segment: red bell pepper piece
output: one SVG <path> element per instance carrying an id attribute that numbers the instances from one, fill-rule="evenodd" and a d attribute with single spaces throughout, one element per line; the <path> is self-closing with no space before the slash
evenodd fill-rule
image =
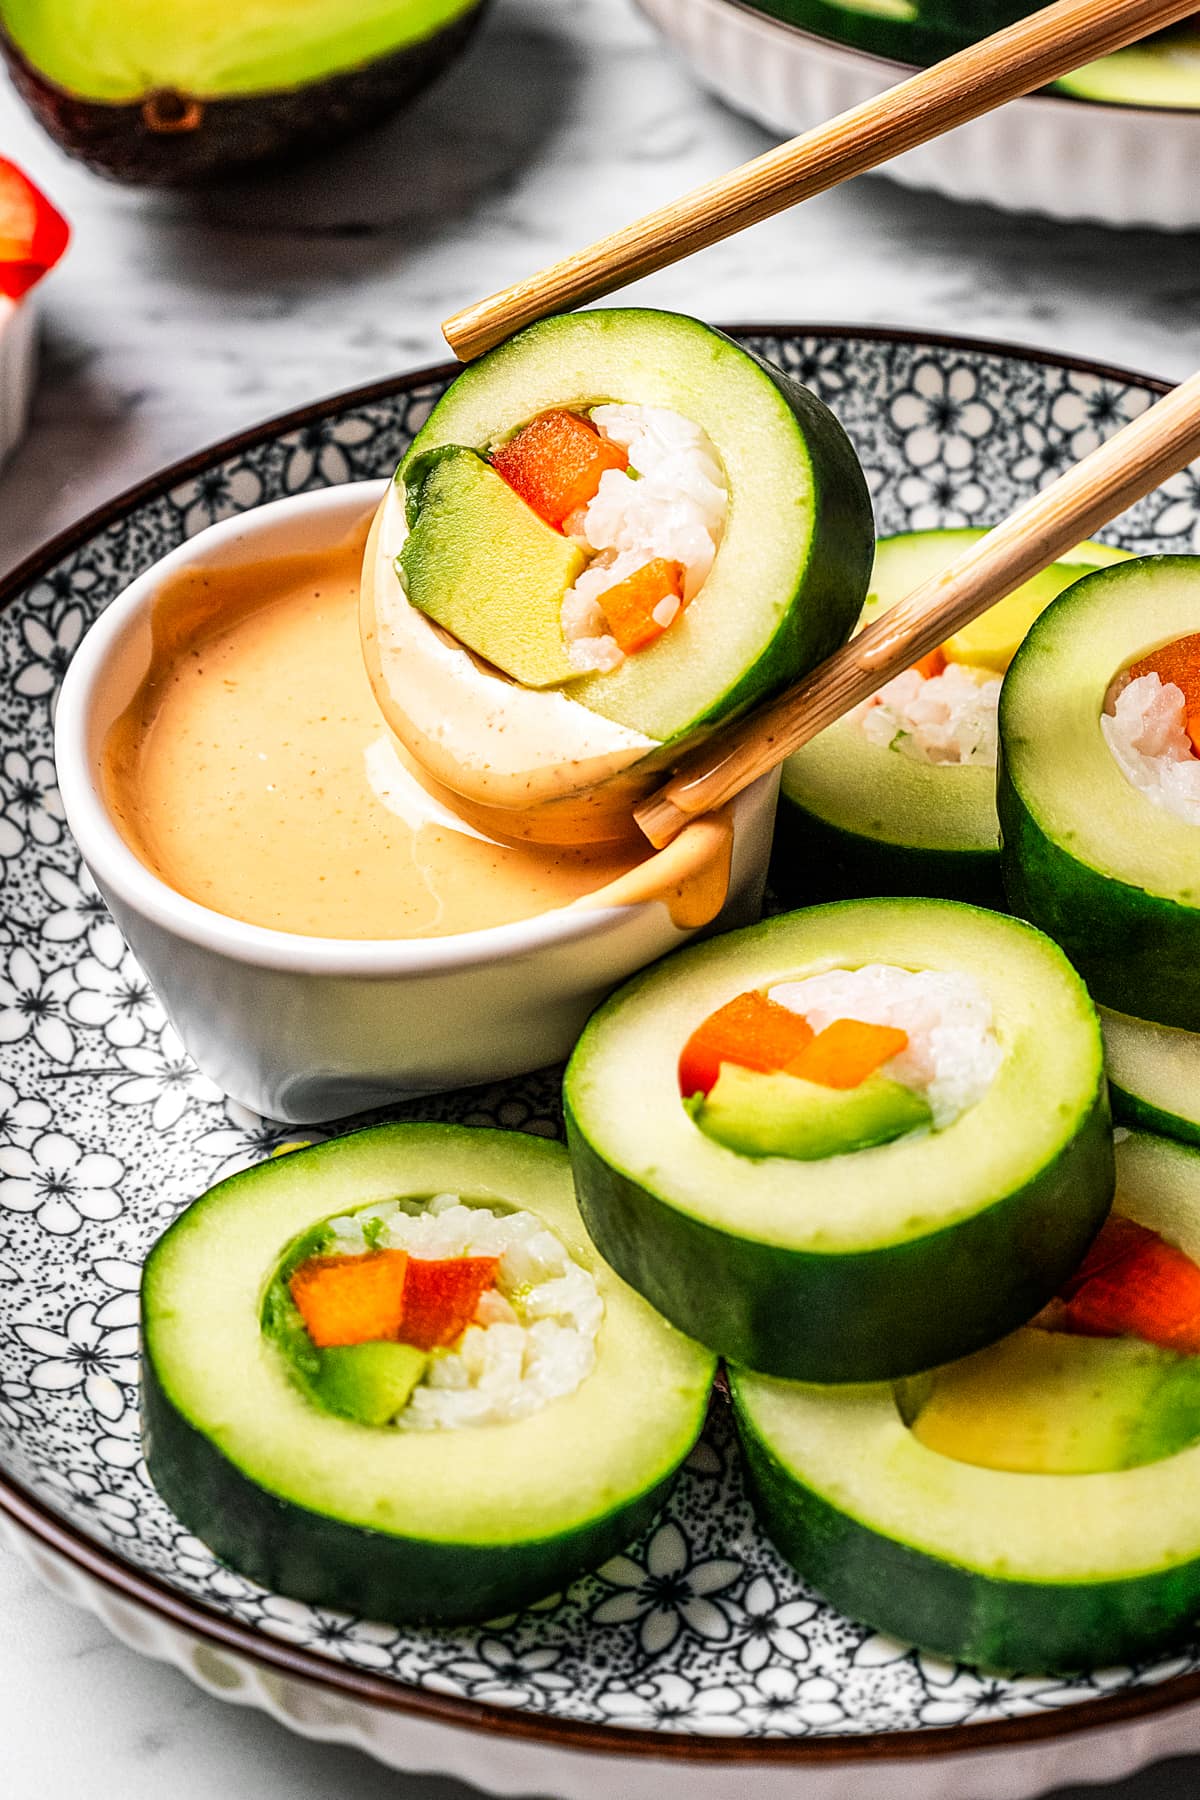
<path id="1" fill-rule="evenodd" d="M 1062 1288 L 1054 1313 L 1054 1328 L 1081 1335 L 1140 1337 L 1143 1341 L 1184 1354 L 1200 1354 L 1200 1268 L 1182 1251 L 1164 1241 L 1156 1232 L 1115 1214 L 1105 1224 L 1079 1269 Z"/>
<path id="2" fill-rule="evenodd" d="M 10 161 L 0 156 L 0 295 L 17 301 L 59 260 L 68 243 L 70 231 L 66 221 L 26 176 Z"/>
<path id="3" fill-rule="evenodd" d="M 470 1257 L 440 1260 L 429 1260 L 410 1257 L 405 1281 L 403 1321 L 400 1330 L 401 1341 L 428 1351 L 455 1342 L 472 1320 L 482 1294 L 494 1285 L 498 1257 Z"/>
<path id="4" fill-rule="evenodd" d="M 517 493 L 547 522 L 560 529 L 567 517 L 592 500 L 607 469 L 626 469 L 629 458 L 620 446 L 603 437 L 586 418 L 561 408 L 540 415 L 491 455 L 491 463 Z"/>

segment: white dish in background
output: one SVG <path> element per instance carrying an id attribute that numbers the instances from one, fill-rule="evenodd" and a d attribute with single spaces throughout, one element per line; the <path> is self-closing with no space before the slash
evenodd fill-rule
<path id="1" fill-rule="evenodd" d="M 24 435 L 36 373 L 36 303 L 30 295 L 17 302 L 0 295 L 0 467 Z"/>
<path id="2" fill-rule="evenodd" d="M 1188 230 L 1200 226 L 1200 111 L 1110 105 L 1039 94 L 1018 100 L 883 165 L 878 172 L 902 184 L 1011 211 L 1040 213 L 1064 220 L 1092 220 L 1117 226 Z M 725 100 L 777 133 L 796 135 L 870 99 L 913 72 L 912 67 L 836 43 L 758 12 L 737 0 L 636 0 L 642 11 L 682 53 L 700 80 Z"/>
<path id="3" fill-rule="evenodd" d="M 250 560 L 335 547 L 370 516 L 389 485 L 382 479 L 292 495 L 212 525 L 142 573 L 101 616 L 70 663 L 57 712 L 55 757 L 65 816 L 95 881 L 197 1066 L 236 1102 L 271 1117 L 302 1125 L 341 1117 L 409 1095 L 470 1086 L 539 1068 L 567 1057 L 589 1013 L 614 986 L 695 934 L 675 924 L 664 900 L 602 904 L 605 893 L 514 923 L 440 937 L 363 940 L 303 936 L 244 923 L 182 896 L 151 871 L 126 843 L 110 816 L 100 778 L 102 744 L 150 667 L 153 611 L 159 595 L 181 568 L 242 566 Z M 728 893 L 712 929 L 751 922 L 759 913 L 773 826 L 778 775 L 765 776 L 735 801 Z M 679 873 L 660 851 L 668 887 Z M 637 872 L 647 877 L 658 860 L 650 856 Z M 705 851 L 706 869 L 720 851 Z"/>

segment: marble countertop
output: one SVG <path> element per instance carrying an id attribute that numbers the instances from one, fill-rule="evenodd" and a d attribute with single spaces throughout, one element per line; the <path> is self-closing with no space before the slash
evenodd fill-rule
<path id="1" fill-rule="evenodd" d="M 197 198 L 135 192 L 105 184 L 57 155 L 0 80 L 0 145 L 42 182 L 75 223 L 74 249 L 44 290 L 43 370 L 27 441 L 0 477 L 0 573 L 66 524 L 167 462 L 292 405 L 446 355 L 437 324 L 446 313 L 766 147 L 767 135 L 699 91 L 626 0 L 498 0 L 475 52 L 408 116 L 310 170 L 262 178 Z M 1200 239 L 1019 219 L 933 199 L 869 177 L 639 284 L 638 297 L 728 321 L 877 322 L 1011 339 L 1180 377 L 1200 363 Z M 0 1556 L 0 1791 L 14 1800 L 59 1800 L 79 1792 L 128 1800 L 216 1800 L 251 1790 L 263 1800 L 463 1800 L 467 1791 L 445 1781 L 391 1776 L 352 1752 L 293 1740 L 268 1719 L 211 1701 L 172 1671 L 141 1661 L 47 1591 L 13 1558 Z M 1182 1800 L 1200 1790 L 1199 1762 L 1163 1766 L 1108 1792 L 1133 1800 Z"/>

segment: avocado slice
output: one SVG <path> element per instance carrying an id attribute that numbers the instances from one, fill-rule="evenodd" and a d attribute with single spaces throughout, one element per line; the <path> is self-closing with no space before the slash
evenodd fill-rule
<path id="1" fill-rule="evenodd" d="M 707 581 L 667 633 L 613 671 L 577 676 L 569 697 L 603 717 L 675 749 L 798 677 L 845 640 L 862 606 L 874 541 L 870 500 L 857 456 L 836 419 L 812 393 L 723 334 L 691 317 L 639 308 L 612 308 L 552 316 L 535 323 L 466 368 L 435 407 L 397 472 L 402 487 L 421 479 L 427 452 L 442 446 L 468 446 L 482 452 L 556 406 L 585 412 L 605 400 L 670 408 L 705 431 L 723 466 L 731 500 L 724 533 Z"/>
<path id="2" fill-rule="evenodd" d="M 1017 920 L 944 900 L 872 899 L 804 909 L 682 950 L 630 980 L 592 1015 L 569 1061 L 564 1082 L 564 1111 L 580 1209 L 604 1258 L 679 1327 L 737 1362 L 795 1380 L 836 1383 L 895 1378 L 968 1354 L 1032 1319 L 1079 1263 L 1112 1202 L 1112 1158 L 1099 1025 L 1083 984 L 1055 945 Z M 912 1131 L 870 1151 L 807 1161 L 775 1154 L 736 1156 L 696 1126 L 679 1093 L 679 1055 L 694 1029 L 736 994 L 866 963 L 967 973 L 986 995 L 1004 1056 L 986 1093 L 939 1131 Z"/>
<path id="3" fill-rule="evenodd" d="M 931 1111 L 921 1095 L 876 1072 L 854 1088 L 842 1090 L 823 1086 L 785 1073 L 762 1073 L 725 1062 L 709 1094 L 695 1110 L 696 1123 L 710 1138 L 747 1156 L 783 1156 L 807 1161 L 845 1154 L 890 1141 L 931 1122 Z"/>
<path id="4" fill-rule="evenodd" d="M 218 1184 L 189 1207 L 151 1249 L 142 1284 L 142 1405 L 149 1472 L 169 1505 L 223 1560 L 258 1582 L 300 1600 L 396 1621 L 462 1622 L 518 1610 L 612 1557 L 651 1523 L 705 1419 L 715 1359 L 662 1320 L 599 1259 L 582 1228 L 564 1148 L 520 1133 L 432 1124 L 393 1124 L 364 1129 L 262 1164 Z M 277 1301 L 286 1271 L 327 1238 L 331 1219 L 390 1200 L 416 1211 L 447 1190 L 489 1208 L 531 1211 L 594 1278 L 604 1308 L 593 1369 L 574 1392 L 523 1418 L 454 1430 L 367 1429 L 314 1400 L 307 1381 L 322 1374 L 296 1362 Z M 339 1356 L 333 1364 L 338 1391 L 344 1392 L 365 1359 Z"/>
<path id="5" fill-rule="evenodd" d="M 1083 1474 L 1137 1467 L 1166 1458 L 1200 1441 L 1200 1358 L 1176 1354 L 1133 1338 L 1099 1338 L 1028 1328 L 983 1351 L 909 1385 L 927 1389 L 917 1401 L 910 1428 L 919 1441 L 940 1454 L 985 1468 L 1047 1474 Z"/>
<path id="6" fill-rule="evenodd" d="M 388 1342 L 370 1342 L 321 1351 L 319 1367 L 308 1383 L 318 1402 L 332 1412 L 369 1426 L 384 1426 L 403 1409 L 428 1365 L 428 1354 L 412 1345 Z"/>
<path id="7" fill-rule="evenodd" d="M 561 625 L 563 595 L 583 568 L 586 559 L 576 544 L 544 521 L 490 464 L 471 449 L 446 445 L 415 464 L 405 491 L 410 530 L 397 559 L 409 602 L 482 657 L 526 687 L 542 688 L 579 678 L 567 657 Z"/>
<path id="8" fill-rule="evenodd" d="M 837 721 L 784 763 L 772 859 L 772 885 L 782 897 L 796 904 L 857 894 L 919 894 L 960 899 L 1004 907 L 994 769 L 984 764 L 927 764 L 866 739 L 856 719 Z M 1088 541 L 981 616 L 954 640 L 984 678 L 1002 673 L 1022 637 L 1061 590 L 1096 567 L 1128 558 L 1128 551 Z M 879 541 L 863 621 L 868 624 L 985 535 L 977 528 L 902 533 Z"/>
<path id="9" fill-rule="evenodd" d="M 1077 1474 L 995 1469 L 934 1450 L 910 1428 L 914 1384 L 821 1388 L 730 1370 L 731 1391 L 752 1498 L 761 1523 L 786 1559 L 834 1606 L 873 1628 L 952 1660 L 1004 1670 L 1071 1672 L 1150 1658 L 1192 1628 L 1200 1603 L 1200 1464 L 1194 1371 L 1161 1363 L 1162 1387 L 1147 1382 L 1147 1442 L 1114 1422 L 1126 1404 L 1119 1395 L 1105 1402 L 1113 1417 L 1096 1431 L 1128 1465 Z M 1200 1260 L 1200 1150 L 1135 1132 L 1116 1145 L 1117 1206 Z M 1110 1340 L 1094 1353 L 1098 1362 L 1141 1364 L 1140 1350 Z"/>
<path id="10" fill-rule="evenodd" d="M 1034 625 L 1005 677 L 999 712 L 1001 754 L 997 791 L 1005 884 L 1011 906 L 1057 939 L 1084 976 L 1096 1000 L 1118 1011 L 1189 1031 L 1200 1030 L 1200 828 L 1157 804 L 1127 779 L 1099 724 L 1112 681 L 1136 658 L 1195 631 L 1200 601 L 1200 556 L 1161 555 L 1139 558 L 1091 573 L 1060 596 Z"/>
<path id="11" fill-rule="evenodd" d="M 185 7 L 162 6 L 154 0 L 122 0 L 100 7 L 92 0 L 1 0 L 0 42 L 15 85 L 40 122 L 61 147 L 106 174 L 137 183 L 190 186 L 246 165 L 316 150 L 375 122 L 412 99 L 463 49 L 482 15 L 483 0 L 359 0 L 350 8 L 331 0 L 249 0 L 233 8 L 217 0 L 195 0 Z"/>

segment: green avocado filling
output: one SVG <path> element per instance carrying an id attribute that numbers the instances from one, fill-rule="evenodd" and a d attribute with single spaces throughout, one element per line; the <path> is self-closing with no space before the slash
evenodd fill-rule
<path id="1" fill-rule="evenodd" d="M 541 688 L 572 680 L 581 673 L 568 661 L 561 623 L 562 598 L 584 567 L 585 557 L 576 544 L 543 520 L 490 464 L 470 449 L 450 445 L 431 452 L 408 477 L 405 500 L 411 531 L 397 557 L 409 602 L 469 648 L 526 687 Z"/>
<path id="2" fill-rule="evenodd" d="M 785 1073 L 762 1073 L 725 1062 L 716 1083 L 695 1109 L 696 1124 L 710 1137 L 729 1148 L 749 1156 L 782 1156 L 808 1161 L 844 1154 L 890 1142 L 912 1130 L 931 1125 L 932 1114 L 923 1097 L 901 1084 L 875 1072 L 850 1089 L 832 1088 Z"/>
<path id="3" fill-rule="evenodd" d="M 916 1438 L 929 1449 L 958 1461 L 992 1469 L 1045 1474 L 1089 1474 L 1135 1468 L 1173 1456 L 1200 1441 L 1200 1269 L 1186 1254 L 1152 1230 L 1113 1213 L 1057 1300 L 1030 1326 L 961 1361 L 897 1385 L 898 1409 Z"/>

